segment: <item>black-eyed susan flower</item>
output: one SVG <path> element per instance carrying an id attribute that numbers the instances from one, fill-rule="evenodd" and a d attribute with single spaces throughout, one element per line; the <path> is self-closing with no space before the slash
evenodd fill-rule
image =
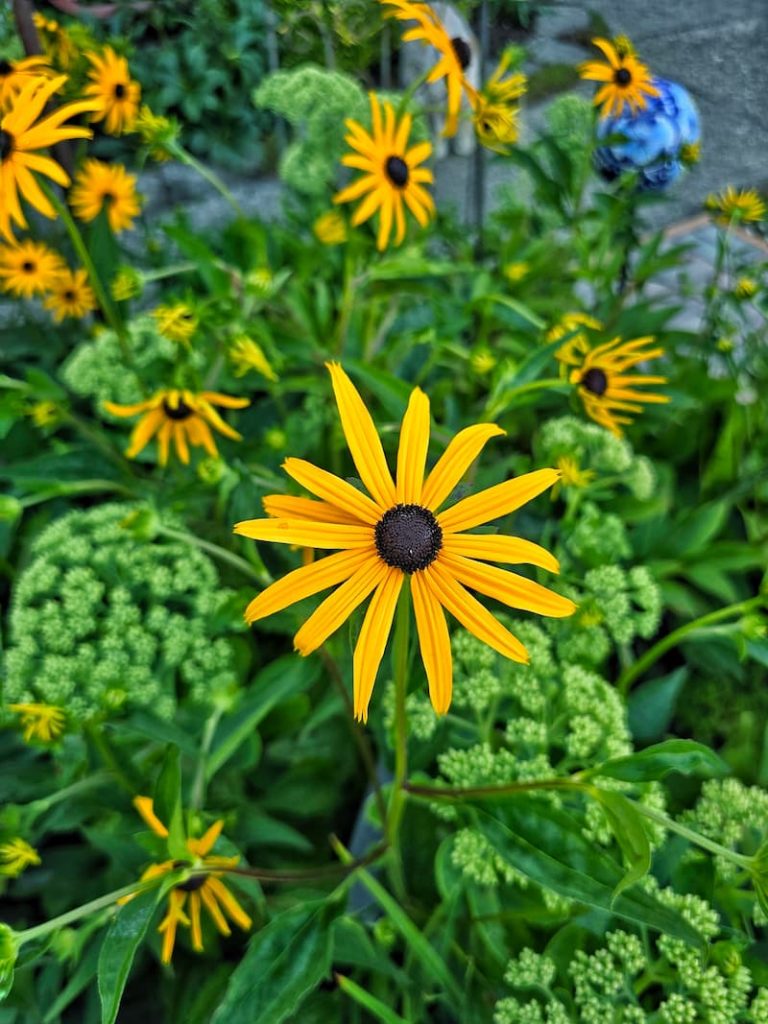
<path id="1" fill-rule="evenodd" d="M 92 137 L 92 132 L 87 128 L 63 123 L 82 112 L 94 110 L 93 100 L 83 100 L 64 104 L 38 121 L 46 105 L 66 80 L 66 76 L 58 76 L 52 79 L 32 78 L 13 96 L 10 107 L 0 120 L 0 177 L 2 181 L 0 192 L 0 233 L 13 242 L 12 221 L 20 228 L 27 228 L 27 222 L 20 203 L 20 195 L 46 217 L 55 218 L 56 212 L 50 201 L 43 193 L 35 177 L 38 173 L 67 188 L 70 183 L 69 176 L 56 161 L 40 152 L 65 140 Z"/>
<path id="2" fill-rule="evenodd" d="M 473 121 L 478 139 L 482 144 L 495 151 L 504 154 L 508 152 L 507 147 L 519 139 L 519 101 L 526 91 L 527 79 L 523 73 L 515 72 L 508 74 L 513 58 L 513 52 L 507 49 L 502 56 L 496 69 L 479 93 L 475 93 L 472 101 L 473 111 Z"/>
<path id="3" fill-rule="evenodd" d="M 43 300 L 43 304 L 50 312 L 57 323 L 66 318 L 83 318 L 95 309 L 97 305 L 96 297 L 91 286 L 88 281 L 88 275 L 85 269 L 80 268 L 73 271 L 66 269 L 52 282 Z"/>
<path id="4" fill-rule="evenodd" d="M 558 322 L 547 333 L 547 341 L 551 343 L 573 333 L 569 343 L 577 348 L 585 350 L 590 345 L 586 335 L 580 328 L 586 328 L 592 331 L 598 331 L 602 329 L 602 323 L 593 317 L 580 311 L 574 311 L 565 313 Z"/>
<path id="5" fill-rule="evenodd" d="M 62 708 L 49 704 L 29 702 L 30 703 L 16 703 L 8 705 L 10 711 L 18 715 L 23 733 L 24 741 L 28 743 L 36 740 L 45 743 L 54 742 L 64 731 L 66 724 L 66 714 Z"/>
<path id="6" fill-rule="evenodd" d="M 110 46 L 106 46 L 102 52 L 89 52 L 84 54 L 91 65 L 88 75 L 90 82 L 84 90 L 85 95 L 97 100 L 100 105 L 90 119 L 96 122 L 104 120 L 107 133 L 114 135 L 119 135 L 133 128 L 139 106 L 141 91 L 140 84 L 131 78 L 127 61 L 124 57 L 117 55 Z"/>
<path id="7" fill-rule="evenodd" d="M 343 244 L 347 240 L 348 234 L 346 221 L 343 215 L 337 210 L 331 210 L 319 216 L 313 224 L 313 232 L 316 238 L 323 244 L 331 246 Z"/>
<path id="8" fill-rule="evenodd" d="M 136 188 L 136 177 L 128 173 L 122 165 L 105 163 L 96 159 L 90 158 L 85 160 L 78 172 L 69 195 L 69 201 L 75 215 L 84 222 L 91 222 L 105 209 L 110 229 L 116 233 L 131 228 L 134 219 L 140 212 L 140 203 Z"/>
<path id="9" fill-rule="evenodd" d="M 162 305 L 155 308 L 152 312 L 158 331 L 163 337 L 180 344 L 188 345 L 198 326 L 199 320 L 187 303 L 179 302 L 168 305 Z"/>
<path id="10" fill-rule="evenodd" d="M 744 189 L 736 190 L 733 185 L 729 185 L 718 194 L 710 194 L 705 201 L 706 208 L 714 212 L 715 218 L 719 223 L 727 225 L 733 222 L 751 223 L 760 221 L 765 217 L 766 209 L 766 204 L 755 189 Z"/>
<path id="11" fill-rule="evenodd" d="M 252 926 L 252 920 L 232 893 L 221 880 L 222 871 L 237 866 L 240 857 L 210 854 L 223 829 L 223 820 L 216 820 L 199 839 L 186 838 L 189 859 L 170 858 L 162 862 L 152 864 L 142 874 L 141 881 L 146 881 L 186 867 L 189 871 L 189 877 L 172 888 L 168 896 L 167 911 L 157 930 L 163 936 L 161 958 L 164 964 L 170 964 L 179 926 L 189 929 L 193 950 L 203 952 L 202 913 L 203 907 L 218 931 L 225 936 L 231 935 L 230 921 L 246 932 Z M 155 814 L 151 797 L 139 796 L 133 802 L 139 814 L 154 834 L 162 839 L 169 838 L 168 829 Z M 125 903 L 132 897 L 127 897 L 118 902 Z"/>
<path id="12" fill-rule="evenodd" d="M 32 55 L 19 60 L 12 60 L 4 59 L 0 60 L 0 109 L 4 108 L 18 91 L 32 79 L 51 76 L 53 74 L 48 57 L 41 55 Z"/>
<path id="13" fill-rule="evenodd" d="M 622 433 L 621 426 L 632 422 L 632 416 L 641 413 L 643 404 L 669 402 L 668 396 L 636 389 L 641 386 L 666 384 L 666 377 L 628 373 L 636 364 L 664 355 L 664 350 L 656 345 L 653 337 L 644 337 L 624 342 L 620 337 L 592 348 L 585 337 L 577 336 L 564 344 L 556 355 L 571 384 L 576 386 L 586 412 L 594 421 L 620 437 Z"/>
<path id="14" fill-rule="evenodd" d="M 165 162 L 171 158 L 172 154 L 169 147 L 176 142 L 180 130 L 178 122 L 174 119 L 161 115 L 155 114 L 145 103 L 140 108 L 135 120 L 133 128 L 139 135 L 150 156 L 158 162 Z"/>
<path id="15" fill-rule="evenodd" d="M 25 840 L 19 837 L 15 837 L 0 843 L 0 875 L 16 877 L 29 867 L 41 864 L 41 859 L 37 851 Z"/>
<path id="16" fill-rule="evenodd" d="M 582 79 L 602 83 L 593 99 L 593 103 L 601 108 L 600 117 L 619 116 L 627 106 L 634 115 L 645 107 L 649 96 L 658 96 L 659 92 L 654 84 L 652 75 L 646 65 L 639 60 L 633 50 L 622 43 L 622 36 L 613 41 L 600 37 L 592 39 L 592 43 L 603 53 L 606 61 L 586 61 L 579 66 L 579 73 Z"/>
<path id="17" fill-rule="evenodd" d="M 0 286 L 5 291 L 26 298 L 41 294 L 50 288 L 60 274 L 66 270 L 66 265 L 60 255 L 43 243 L 27 239 L 16 245 L 0 247 Z"/>
<path id="18" fill-rule="evenodd" d="M 469 591 L 474 590 L 512 607 L 554 617 L 570 615 L 576 608 L 571 601 L 522 576 L 484 564 L 490 560 L 510 564 L 529 563 L 556 573 L 559 564 L 547 550 L 527 540 L 493 534 L 472 534 L 467 531 L 511 513 L 551 486 L 559 478 L 556 469 L 542 469 L 498 484 L 440 511 L 459 481 L 490 438 L 505 433 L 496 424 L 477 424 L 459 432 L 424 480 L 430 425 L 429 399 L 418 387 L 412 392 L 401 428 L 395 480 L 391 476 L 373 420 L 350 379 L 338 364 L 328 364 L 346 441 L 367 494 L 340 478 L 299 458 L 288 458 L 282 468 L 318 499 L 273 495 L 263 499 L 268 518 L 237 523 L 234 532 L 254 539 L 322 549 L 336 549 L 336 553 L 293 571 L 258 595 L 244 612 L 249 624 L 331 587 L 336 587 L 299 629 L 294 638 L 295 648 L 304 656 L 317 649 L 370 596 L 354 655 L 354 713 L 365 722 L 373 686 L 385 650 L 401 588 L 408 580 L 432 704 L 439 715 L 448 711 L 452 690 L 452 659 L 445 611 L 501 654 L 521 663 L 529 660 L 525 647 Z"/>
<path id="19" fill-rule="evenodd" d="M 446 122 L 443 131 L 444 137 L 452 137 L 457 133 L 462 97 L 465 93 L 473 105 L 477 95 L 464 74 L 472 61 L 473 53 L 470 41 L 459 37 L 450 37 L 439 17 L 428 4 L 409 0 L 379 0 L 382 4 L 394 9 L 384 12 L 388 16 L 403 21 L 416 21 L 416 25 L 402 35 L 403 42 L 417 41 L 423 45 L 433 47 L 439 54 L 438 62 L 425 79 L 429 85 L 445 78 L 447 96 Z"/>
<path id="20" fill-rule="evenodd" d="M 261 346 L 251 338 L 245 335 L 239 335 L 232 343 L 229 349 L 228 354 L 233 366 L 234 375 L 240 378 L 253 370 L 272 382 L 277 381 L 278 377 L 268 360 Z"/>
<path id="21" fill-rule="evenodd" d="M 432 146 L 427 140 L 408 149 L 408 141 L 412 123 L 412 115 L 405 113 L 398 123 L 394 109 L 388 102 L 383 102 L 383 112 L 376 95 L 370 93 L 372 133 L 368 133 L 359 123 L 351 119 L 345 121 L 349 134 L 344 138 L 355 152 L 342 157 L 342 164 L 363 171 L 363 176 L 335 195 L 334 203 L 342 203 L 362 199 L 352 218 L 352 226 L 359 226 L 378 212 L 377 248 L 386 249 L 394 223 L 396 245 L 404 240 L 406 226 L 403 206 L 407 206 L 420 225 L 425 228 L 434 209 L 434 201 L 423 185 L 433 181 L 432 171 L 420 166 L 431 154 Z"/>
<path id="22" fill-rule="evenodd" d="M 171 440 L 180 459 L 185 465 L 190 462 L 189 446 L 204 448 L 209 455 L 215 456 L 219 454 L 209 427 L 234 440 L 241 440 L 242 436 L 222 419 L 215 407 L 239 409 L 249 406 L 250 400 L 208 391 L 198 393 L 177 389 L 162 389 L 148 400 L 131 405 L 122 405 L 111 402 L 104 402 L 104 408 L 113 415 L 119 417 L 130 417 L 143 414 L 133 431 L 126 454 L 130 458 L 135 458 L 156 434 L 158 442 L 160 464 L 166 466 Z"/>

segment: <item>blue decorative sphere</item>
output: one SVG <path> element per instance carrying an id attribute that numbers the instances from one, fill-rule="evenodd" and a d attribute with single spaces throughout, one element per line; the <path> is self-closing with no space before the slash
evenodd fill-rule
<path id="1" fill-rule="evenodd" d="M 700 125 L 698 111 L 689 93 L 679 84 L 654 76 L 651 82 L 658 91 L 659 96 L 646 96 L 646 106 L 635 113 L 626 108 L 620 115 L 598 120 L 597 134 L 599 139 L 621 136 L 625 140 L 600 147 L 596 150 L 595 159 L 598 170 L 605 179 L 612 180 L 625 171 L 639 171 L 639 186 L 643 189 L 662 189 L 676 180 L 682 171 L 681 151 L 684 146 L 696 144 L 700 138 Z"/>

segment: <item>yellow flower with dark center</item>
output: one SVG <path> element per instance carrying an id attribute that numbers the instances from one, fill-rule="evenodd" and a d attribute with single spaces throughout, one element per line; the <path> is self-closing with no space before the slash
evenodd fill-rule
<path id="1" fill-rule="evenodd" d="M 164 116 L 155 114 L 147 105 L 141 105 L 132 128 L 140 135 L 142 141 L 147 148 L 151 157 L 158 162 L 164 162 L 170 159 L 172 155 L 168 148 L 169 144 L 175 142 L 179 132 L 179 124 L 174 120 Z"/>
<path id="2" fill-rule="evenodd" d="M 229 350 L 229 357 L 233 364 L 234 372 L 237 377 L 242 377 L 251 371 L 255 371 L 271 381 L 276 382 L 278 378 L 259 344 L 246 335 L 239 335 L 233 342 Z"/>
<path id="3" fill-rule="evenodd" d="M 85 94 L 99 101 L 99 107 L 91 119 L 96 122 L 105 120 L 105 130 L 111 135 L 119 135 L 133 128 L 139 107 L 141 91 L 139 83 L 131 79 L 126 58 L 117 55 L 111 47 L 107 45 L 102 52 L 89 52 L 84 55 L 92 66 L 87 75 L 91 81 L 84 90 Z"/>
<path id="4" fill-rule="evenodd" d="M 12 221 L 21 228 L 27 228 L 27 222 L 20 205 L 19 194 L 46 217 L 56 218 L 56 211 L 36 181 L 35 174 L 42 174 L 63 187 L 69 187 L 70 177 L 57 162 L 38 152 L 68 139 L 92 138 L 92 133 L 89 128 L 63 124 L 67 119 L 95 108 L 92 100 L 84 100 L 64 104 L 41 120 L 37 121 L 49 101 L 66 80 L 66 76 L 58 76 L 49 80 L 33 77 L 14 95 L 10 107 L 0 120 L 0 178 L 2 185 L 0 192 L 0 233 L 13 242 Z"/>
<path id="5" fill-rule="evenodd" d="M 196 330 L 199 322 L 197 317 L 189 306 L 185 303 L 180 302 L 170 305 L 162 305 L 157 307 L 151 312 L 156 322 L 158 332 L 164 337 L 177 343 L 188 345 Z"/>
<path id="6" fill-rule="evenodd" d="M 0 875 L 16 877 L 22 873 L 27 867 L 39 865 L 41 861 L 39 854 L 30 844 L 20 837 L 16 837 L 0 843 Z"/>
<path id="7" fill-rule="evenodd" d="M 429 399 L 419 388 L 413 389 L 401 428 L 395 481 L 391 476 L 373 420 L 350 379 L 337 363 L 328 365 L 346 441 L 367 494 L 338 477 L 299 458 L 288 458 L 282 466 L 290 477 L 321 500 L 273 494 L 263 499 L 268 518 L 238 522 L 234 532 L 253 539 L 321 549 L 336 549 L 336 553 L 288 573 L 257 596 L 245 610 L 249 624 L 332 587 L 337 587 L 304 623 L 294 637 L 295 648 L 304 656 L 319 648 L 370 595 L 354 655 L 354 712 L 357 719 L 367 720 L 369 702 L 403 584 L 408 580 L 432 704 L 439 715 L 449 710 L 452 690 L 452 658 L 445 610 L 479 638 L 508 658 L 525 663 L 529 659 L 525 647 L 468 590 L 474 590 L 515 608 L 555 617 L 571 615 L 576 605 L 525 577 L 484 564 L 487 560 L 510 564 L 528 563 L 557 573 L 558 562 L 547 550 L 527 540 L 494 534 L 471 534 L 466 531 L 512 513 L 552 485 L 560 476 L 555 469 L 542 469 L 501 483 L 439 511 L 489 439 L 505 432 L 494 424 L 477 424 L 459 432 L 424 480 L 430 425 Z"/>
<path id="8" fill-rule="evenodd" d="M 63 71 L 69 70 L 79 57 L 79 51 L 66 28 L 54 20 L 46 17 L 38 12 L 34 12 L 33 19 L 46 54 L 56 67 Z"/>
<path id="9" fill-rule="evenodd" d="M 728 225 L 731 221 L 748 223 L 761 221 L 765 217 L 766 209 L 765 203 L 755 189 L 742 189 L 737 191 L 732 185 L 728 185 L 720 194 L 710 194 L 705 201 L 705 206 L 717 214 L 715 218 L 721 224 Z"/>
<path id="10" fill-rule="evenodd" d="M 380 251 L 387 247 L 394 222 L 395 228 L 395 244 L 400 245 L 405 235 L 404 203 L 422 227 L 426 226 L 434 209 L 434 201 L 422 185 L 433 181 L 432 171 L 419 166 L 432 154 L 432 146 L 427 140 L 407 149 L 412 122 L 412 116 L 406 113 L 398 123 L 393 107 L 387 101 L 383 105 L 383 113 L 375 95 L 371 92 L 372 135 L 351 118 L 345 121 L 349 134 L 344 138 L 356 153 L 343 156 L 341 163 L 364 172 L 362 176 L 334 196 L 334 203 L 350 202 L 365 197 L 352 217 L 352 226 L 358 226 L 378 212 L 379 220 L 377 246 Z"/>
<path id="11" fill-rule="evenodd" d="M 660 347 L 649 347 L 655 344 L 654 337 L 644 337 L 625 342 L 618 336 L 609 342 L 591 348 L 585 338 L 582 345 L 567 342 L 557 354 L 564 372 L 577 388 L 587 414 L 596 422 L 618 436 L 622 434 L 621 426 L 632 422 L 631 415 L 642 413 L 642 403 L 664 403 L 669 401 L 668 396 L 634 389 L 640 386 L 668 383 L 666 377 L 626 373 L 639 363 L 662 356 L 665 351 Z"/>
<path id="12" fill-rule="evenodd" d="M 64 731 L 66 723 L 66 716 L 63 709 L 51 704 L 31 703 L 17 703 L 8 705 L 9 710 L 19 715 L 21 727 L 23 731 L 24 741 L 28 743 L 35 739 L 45 743 L 54 742 Z"/>
<path id="13" fill-rule="evenodd" d="M 104 408 L 114 416 L 127 417 L 143 414 L 133 431 L 126 454 L 130 458 L 135 458 L 157 434 L 160 464 L 164 466 L 167 462 L 170 442 L 173 441 L 177 455 L 185 465 L 190 462 L 189 447 L 203 447 L 210 456 L 217 456 L 218 452 L 210 430 L 211 426 L 221 434 L 234 440 L 242 440 L 242 436 L 225 422 L 216 410 L 216 406 L 236 409 L 245 408 L 250 404 L 250 400 L 208 391 L 198 393 L 177 389 L 162 389 L 148 400 L 131 405 L 122 405 L 111 402 L 104 402 Z"/>
<path id="14" fill-rule="evenodd" d="M 734 288 L 734 293 L 737 298 L 742 299 L 748 299 L 753 297 L 758 291 L 758 283 L 752 278 L 744 276 L 738 279 Z"/>
<path id="15" fill-rule="evenodd" d="M 145 881 L 188 867 L 190 871 L 189 877 L 175 886 L 168 895 L 167 912 L 157 930 L 163 937 L 161 959 L 164 964 L 170 964 L 179 926 L 189 928 L 193 950 L 203 952 L 201 911 L 204 907 L 218 931 L 225 936 L 231 935 L 230 921 L 246 932 L 252 925 L 252 920 L 232 893 L 220 879 L 226 869 L 235 867 L 239 861 L 239 856 L 210 855 L 223 828 L 223 820 L 216 820 L 199 839 L 187 838 L 186 846 L 190 856 L 188 860 L 171 859 L 150 865 L 143 873 L 140 880 Z M 140 796 L 133 799 L 134 806 L 150 829 L 160 838 L 168 839 L 169 831 L 155 814 L 151 797 Z M 122 904 L 131 900 L 130 896 L 117 901 Z"/>
<path id="16" fill-rule="evenodd" d="M 60 322 L 65 318 L 82 318 L 95 309 L 97 304 L 95 295 L 88 281 L 87 271 L 81 268 L 74 271 L 66 270 L 52 282 L 42 303 L 52 314 L 55 321 Z"/>
<path id="17" fill-rule="evenodd" d="M 473 58 L 472 48 L 468 40 L 458 37 L 450 37 L 438 16 L 428 4 L 409 0 L 380 0 L 381 3 L 395 9 L 385 12 L 386 16 L 402 21 L 416 21 L 418 25 L 407 30 L 402 37 L 403 42 L 418 41 L 423 45 L 433 47 L 440 55 L 438 62 L 426 78 L 428 85 L 445 79 L 447 94 L 446 122 L 442 134 L 446 137 L 453 137 L 457 131 L 462 95 L 466 94 L 470 103 L 474 103 L 477 94 L 466 78 L 465 73 Z"/>
<path id="18" fill-rule="evenodd" d="M 32 55 L 19 60 L 0 59 L 0 110 L 9 104 L 15 94 L 32 79 L 51 76 L 53 72 L 47 57 L 42 55 Z"/>
<path id="19" fill-rule="evenodd" d="M 600 37 L 592 39 L 592 43 L 604 54 L 607 63 L 599 61 L 588 61 L 581 64 L 578 70 L 582 79 L 603 83 L 594 96 L 593 103 L 601 108 L 601 117 L 620 116 L 627 105 L 633 114 L 646 107 L 648 96 L 658 96 L 659 92 L 646 65 L 639 60 L 633 51 L 627 52 L 625 48 L 620 49 L 610 40 Z"/>
<path id="20" fill-rule="evenodd" d="M 57 277 L 66 270 L 66 265 L 60 255 L 41 242 L 27 239 L 14 246 L 0 246 L 0 286 L 5 291 L 26 298 L 41 294 L 50 288 Z"/>
<path id="21" fill-rule="evenodd" d="M 108 164 L 96 159 L 90 158 L 84 161 L 75 178 L 75 182 L 69 196 L 70 205 L 78 218 L 85 222 L 91 222 L 105 209 L 110 229 L 116 233 L 130 228 L 140 209 L 139 197 L 136 191 L 136 177 L 126 171 L 124 166 L 117 164 Z"/>
<path id="22" fill-rule="evenodd" d="M 339 245 L 346 242 L 348 235 L 346 222 L 342 214 L 338 211 L 332 210 L 323 214 L 316 219 L 313 225 L 313 232 L 318 240 L 325 245 Z"/>

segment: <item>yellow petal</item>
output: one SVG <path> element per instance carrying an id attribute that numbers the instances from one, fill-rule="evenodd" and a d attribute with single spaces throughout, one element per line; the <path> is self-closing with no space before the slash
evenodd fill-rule
<path id="1" fill-rule="evenodd" d="M 559 564 L 557 559 L 543 547 L 525 539 L 494 534 L 479 535 L 457 534 L 447 534 L 444 539 L 444 549 L 446 554 L 512 564 L 531 564 L 555 573 L 559 572 Z"/>
<path id="2" fill-rule="evenodd" d="M 220 880 L 216 878 L 207 878 L 207 885 L 215 897 L 228 915 L 230 919 L 242 929 L 246 930 L 251 927 L 252 921 L 232 894 Z"/>
<path id="3" fill-rule="evenodd" d="M 451 702 L 452 692 L 452 658 L 449 635 L 445 616 L 439 600 L 430 587 L 430 578 L 427 572 L 415 572 L 411 578 L 411 589 L 421 654 L 428 680 L 430 699 L 436 714 L 446 714 Z"/>
<path id="4" fill-rule="evenodd" d="M 459 582 L 485 595 L 493 598 L 511 607 L 551 617 L 564 617 L 570 615 L 577 609 L 573 602 L 526 578 L 494 566 L 489 566 L 461 556 L 453 556 L 441 553 L 440 565 Z"/>
<path id="5" fill-rule="evenodd" d="M 559 471 L 552 469 L 542 469 L 511 479 L 464 499 L 440 514 L 437 518 L 442 529 L 446 532 L 459 532 L 492 521 L 510 513 L 530 501 L 556 482 L 560 476 Z"/>
<path id="6" fill-rule="evenodd" d="M 370 498 L 341 478 L 302 459 L 290 457 L 283 462 L 283 469 L 295 480 L 308 490 L 332 505 L 345 509 L 363 523 L 374 525 L 381 517 L 381 512 Z"/>
<path id="7" fill-rule="evenodd" d="M 491 437 L 502 435 L 506 432 L 494 424 L 478 424 L 463 429 L 452 440 L 428 476 L 422 492 L 422 503 L 428 508 L 434 511 L 446 500 Z"/>
<path id="8" fill-rule="evenodd" d="M 354 715 L 357 720 L 367 721 L 369 704 L 377 673 L 384 653 L 391 628 L 395 610 L 405 575 L 399 569 L 389 568 L 386 575 L 375 591 L 368 607 L 355 649 L 353 663 L 354 693 Z"/>
<path id="9" fill-rule="evenodd" d="M 330 503 L 297 496 L 276 494 L 265 496 L 262 501 L 265 512 L 271 517 L 298 519 L 341 524 L 359 524 L 359 517 L 350 514 Z"/>
<path id="10" fill-rule="evenodd" d="M 234 528 L 235 533 L 257 540 L 320 548 L 345 549 L 371 547 L 375 541 L 372 527 L 310 522 L 303 520 L 279 519 L 255 519 L 237 523 Z"/>
<path id="11" fill-rule="evenodd" d="M 321 604 L 298 631 L 294 638 L 294 646 L 304 657 L 316 649 L 341 625 L 384 578 L 390 568 L 373 553 L 371 554 L 353 575 L 326 599 Z"/>
<path id="12" fill-rule="evenodd" d="M 408 406 L 402 422 L 397 459 L 397 473 L 396 498 L 399 503 L 421 503 L 425 463 L 429 440 L 430 420 L 430 410 L 429 399 L 420 388 L 415 388 L 411 394 Z"/>
<path id="13" fill-rule="evenodd" d="M 138 796 L 133 798 L 133 804 L 136 809 L 150 829 L 157 835 L 163 838 L 167 838 L 169 834 L 166 827 L 155 814 L 153 808 L 153 802 L 152 798 L 144 796 Z"/>

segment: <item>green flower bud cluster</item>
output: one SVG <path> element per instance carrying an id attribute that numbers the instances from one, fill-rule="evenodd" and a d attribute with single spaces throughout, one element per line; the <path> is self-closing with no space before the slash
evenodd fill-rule
<path id="1" fill-rule="evenodd" d="M 457 631 L 450 640 L 454 662 L 454 679 L 453 702 L 457 708 L 469 708 L 477 714 L 483 713 L 500 694 L 501 686 L 496 666 L 498 658 L 495 652 L 467 631 Z"/>
<path id="2" fill-rule="evenodd" d="M 4 697 L 7 703 L 39 702 L 65 707 L 73 718 L 86 718 L 144 706 L 162 717 L 171 718 L 182 694 L 204 705 L 234 680 L 232 643 L 210 625 L 229 594 L 221 589 L 215 566 L 198 548 L 158 536 L 141 540 L 126 526 L 137 510 L 132 505 L 111 503 L 90 509 L 70 512 L 44 529 L 31 547 L 31 560 L 19 576 L 12 593 Z"/>
<path id="3" fill-rule="evenodd" d="M 439 721 L 427 694 L 419 691 L 415 691 L 406 697 L 406 716 L 409 736 L 420 742 L 428 742 L 434 734 Z M 382 708 L 385 730 L 388 737 L 392 736 L 395 720 L 395 690 L 393 682 L 389 680 L 384 689 L 384 696 L 382 702 Z"/>
<path id="4" fill-rule="evenodd" d="M 591 599 L 591 606 L 598 612 L 616 644 L 629 644 L 637 636 L 647 639 L 655 634 L 660 621 L 662 608 L 661 593 L 649 570 L 643 566 L 636 566 L 627 571 L 615 565 L 605 565 L 586 572 L 583 582 L 584 591 Z"/>
<path id="5" fill-rule="evenodd" d="M 594 470 L 600 475 L 621 475 L 629 481 L 636 474 L 635 464 L 641 460 L 647 462 L 643 457 L 636 456 L 629 442 L 624 438 L 617 437 L 598 425 L 580 419 L 574 416 L 566 416 L 547 421 L 541 428 L 535 442 L 537 453 L 545 463 L 554 465 L 559 457 L 569 456 L 577 460 L 581 468 Z"/>
<path id="6" fill-rule="evenodd" d="M 754 854 L 763 841 L 768 839 L 768 792 L 756 786 L 748 787 L 735 778 L 709 780 L 704 783 L 700 797 L 693 809 L 680 816 L 682 821 L 702 834 L 739 853 L 750 855 Z M 716 855 L 715 862 L 718 873 L 723 880 L 732 881 L 741 869 L 732 861 Z"/>
<path id="7" fill-rule="evenodd" d="M 547 109 L 546 116 L 550 132 L 563 147 L 569 150 L 576 148 L 587 150 L 591 148 L 594 132 L 594 108 L 587 100 L 572 94 L 565 94 L 554 99 Z"/>
<path id="8" fill-rule="evenodd" d="M 528 878 L 515 870 L 498 855 L 484 835 L 475 829 L 466 828 L 460 830 L 454 835 L 451 850 L 451 862 L 468 879 L 481 886 L 488 887 L 496 886 L 500 880 L 507 882 L 516 882 L 526 889 L 529 883 Z"/>
<path id="9" fill-rule="evenodd" d="M 591 501 L 586 501 L 580 506 L 579 515 L 575 525 L 565 539 L 566 546 L 570 554 L 587 566 L 602 566 L 629 558 L 632 554 L 623 520 L 617 515 L 603 511 L 597 504 Z"/>

